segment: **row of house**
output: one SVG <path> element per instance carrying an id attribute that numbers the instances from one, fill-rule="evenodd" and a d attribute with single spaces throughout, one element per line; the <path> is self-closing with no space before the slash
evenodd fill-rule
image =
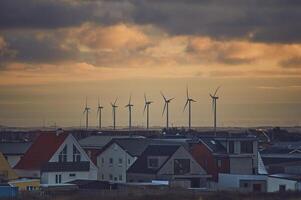
<path id="1" fill-rule="evenodd" d="M 170 138 L 166 137 L 153 139 L 140 136 L 111 136 L 97 135 L 88 137 L 78 141 L 70 134 L 60 131 L 43 133 L 31 144 L 28 144 L 28 148 L 22 147 L 24 152 L 19 151 L 17 159 L 12 159 L 6 152 L 6 157 L 17 176 L 27 180 L 40 180 L 41 185 L 56 185 L 79 182 L 85 180 L 116 184 L 143 184 L 159 182 L 167 183 L 171 187 L 194 188 L 201 188 L 207 190 L 231 190 L 265 192 L 284 190 L 299 190 L 299 176 L 289 176 L 269 173 L 270 167 L 267 163 L 266 154 L 259 153 L 258 142 L 256 137 L 248 135 L 241 135 L 217 137 L 207 136 L 176 138 Z"/>

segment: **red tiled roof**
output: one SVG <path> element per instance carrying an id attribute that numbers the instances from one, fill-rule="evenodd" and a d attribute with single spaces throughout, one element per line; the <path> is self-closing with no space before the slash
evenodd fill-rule
<path id="1" fill-rule="evenodd" d="M 42 168 L 41 167 L 49 161 L 53 155 L 65 140 L 68 135 L 67 133 L 62 133 L 58 135 L 55 134 L 57 133 L 41 133 L 39 137 L 38 137 L 27 151 L 24 156 L 17 164 L 14 168 L 17 169 L 32 169 L 30 170 L 37 169 L 37 170 Z"/>

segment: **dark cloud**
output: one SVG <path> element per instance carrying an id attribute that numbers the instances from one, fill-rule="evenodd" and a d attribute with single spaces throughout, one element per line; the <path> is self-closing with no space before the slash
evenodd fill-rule
<path id="1" fill-rule="evenodd" d="M 24 1 L 16 0 L 0 0 L 0 29 L 21 28 L 56 28 L 74 26 L 78 25 L 84 22 L 91 21 L 103 24 L 111 24 L 120 22 L 127 19 L 126 15 L 128 15 L 126 12 L 130 11 L 129 4 L 125 2 L 113 1 L 90 1 L 44 0 L 28 0 Z"/>
<path id="2" fill-rule="evenodd" d="M 58 34 L 51 34 L 39 37 L 37 33 L 33 31 L 27 31 L 25 32 L 15 32 L 12 34 L 4 34 L 5 41 L 9 44 L 9 49 L 14 52 L 14 56 L 8 56 L 4 57 L 2 61 L 8 62 L 13 61 L 23 62 L 30 63 L 42 63 L 44 62 L 49 63 L 53 63 L 62 61 L 70 59 L 78 59 L 78 54 L 77 50 L 72 48 L 66 49 L 62 48 L 60 44 L 63 38 L 63 37 Z"/>
<path id="3" fill-rule="evenodd" d="M 279 63 L 280 65 L 281 66 L 285 68 L 301 68 L 301 56 L 299 57 L 293 57 L 289 59 L 283 61 Z"/>
<path id="4" fill-rule="evenodd" d="M 301 1 L 297 0 L 290 0 L 286 1 L 280 0 L 249 0 L 245 1 L 237 0 L 190 0 L 186 1 L 172 0 L 163 1 L 155 0 L 128 0 L 100 1 L 60 0 L 29 0 L 25 1 L 13 0 L 0 0 L 0 28 L 4 29 L 11 28 L 52 28 L 74 26 L 89 21 L 96 22 L 104 25 L 125 22 L 144 24 L 152 24 L 162 28 L 171 34 L 200 35 L 205 35 L 219 39 L 248 38 L 255 41 L 266 42 L 286 43 L 301 42 L 300 32 L 301 30 L 301 25 L 300 21 L 301 17 Z"/>

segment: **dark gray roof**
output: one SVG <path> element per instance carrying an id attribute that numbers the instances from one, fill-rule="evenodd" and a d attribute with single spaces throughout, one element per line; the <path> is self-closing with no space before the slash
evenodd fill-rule
<path id="1" fill-rule="evenodd" d="M 79 141 L 79 144 L 84 148 L 92 148 L 101 149 L 109 143 L 112 139 L 123 138 L 128 138 L 131 136 L 116 136 L 98 135 L 93 135 L 95 136 L 90 136 Z M 139 139 L 140 138 L 142 138 L 142 136 L 138 136 Z M 132 137 L 136 138 L 138 138 L 136 136 L 135 136 Z"/>
<path id="2" fill-rule="evenodd" d="M 293 150 L 291 149 L 286 148 L 275 146 L 271 147 L 265 149 L 260 152 L 262 155 L 267 154 L 287 154 L 291 152 Z"/>
<path id="3" fill-rule="evenodd" d="M 301 181 L 301 175 L 287 174 L 273 174 L 268 176 L 270 177 L 284 179 L 290 180 Z"/>
<path id="4" fill-rule="evenodd" d="M 140 173 L 151 174 L 155 174 L 161 169 L 169 159 L 181 146 L 182 145 L 149 145 L 146 149 L 142 154 L 128 170 L 128 173 Z M 148 165 L 147 160 L 148 156 L 165 156 L 167 157 L 165 161 L 157 168 L 156 169 L 152 168 L 148 168 Z"/>
<path id="5" fill-rule="evenodd" d="M 218 141 L 213 138 L 200 138 L 200 141 L 206 145 L 209 149 L 210 150 L 214 153 L 227 153 L 227 151 L 225 147 Z"/>
<path id="6" fill-rule="evenodd" d="M 288 163 L 299 162 L 301 161 L 301 158 L 285 158 L 269 157 L 262 157 L 262 158 L 264 165 L 276 165 L 283 164 L 287 165 Z"/>
<path id="7" fill-rule="evenodd" d="M 120 139 L 113 139 L 112 142 L 118 143 L 117 144 L 131 155 L 134 156 L 140 156 L 147 147 L 151 142 L 151 140 L 143 138 L 124 138 Z"/>
<path id="8" fill-rule="evenodd" d="M 0 145 L 0 152 L 1 152 L 5 155 L 21 155 L 25 154 L 28 149 L 31 145 L 33 143 L 27 142 L 1 142 Z"/>

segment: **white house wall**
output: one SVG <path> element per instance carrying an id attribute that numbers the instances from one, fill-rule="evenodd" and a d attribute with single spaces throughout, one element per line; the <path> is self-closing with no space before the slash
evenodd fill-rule
<path id="1" fill-rule="evenodd" d="M 268 177 L 268 189 L 267 187 L 268 192 L 278 192 L 279 190 L 279 186 L 281 185 L 285 185 L 286 189 L 286 190 L 290 190 L 293 191 L 298 190 L 299 186 L 298 187 L 298 182 L 293 180 L 282 179 L 273 177 Z"/>
<path id="2" fill-rule="evenodd" d="M 61 145 L 54 154 L 49 161 L 50 162 L 58 162 L 59 160 L 59 154 L 67 144 L 67 162 L 73 162 L 73 146 L 74 144 L 80 153 L 81 157 L 81 161 L 86 161 L 90 162 L 90 169 L 88 172 L 45 172 L 42 174 L 50 174 L 44 176 L 48 176 L 48 180 L 52 182 L 52 180 L 55 180 L 55 174 L 62 174 L 62 183 L 67 182 L 71 179 L 69 176 L 70 173 L 72 173 L 76 174 L 76 179 L 83 179 L 96 180 L 97 178 L 97 168 L 90 159 L 86 153 L 79 144 L 74 137 L 70 134 Z M 52 176 L 54 173 L 54 179 Z M 76 165 L 76 162 L 73 164 Z"/>
<path id="3" fill-rule="evenodd" d="M 98 177 L 99 180 L 103 180 L 117 182 L 126 182 L 126 172 L 129 167 L 134 163 L 137 158 L 132 156 L 129 154 L 122 148 L 118 145 L 118 144 L 114 143 L 111 145 L 103 152 L 97 157 Z M 114 159 L 113 160 L 113 164 L 110 164 L 110 158 Z M 119 159 L 122 159 L 122 164 L 119 164 Z M 110 179 L 110 173 L 113 177 L 113 180 Z M 104 163 L 102 163 L 102 158 L 104 159 Z M 121 176 L 122 180 L 119 179 L 119 176 Z"/>
<path id="4" fill-rule="evenodd" d="M 159 174 L 174 174 L 174 159 L 190 159 L 190 174 L 206 174 L 206 172 L 194 159 L 189 152 L 186 151 L 184 147 L 181 146 L 171 157 L 160 170 L 158 173 Z"/>
<path id="5" fill-rule="evenodd" d="M 64 183 L 75 180 L 85 180 L 89 179 L 90 173 L 91 172 L 84 172 L 78 171 L 76 172 L 47 172 L 42 174 L 41 179 L 41 184 L 56 184 L 56 175 L 61 175 L 62 179 L 62 183 Z M 75 176 L 70 176 L 70 174 L 75 174 Z"/>

